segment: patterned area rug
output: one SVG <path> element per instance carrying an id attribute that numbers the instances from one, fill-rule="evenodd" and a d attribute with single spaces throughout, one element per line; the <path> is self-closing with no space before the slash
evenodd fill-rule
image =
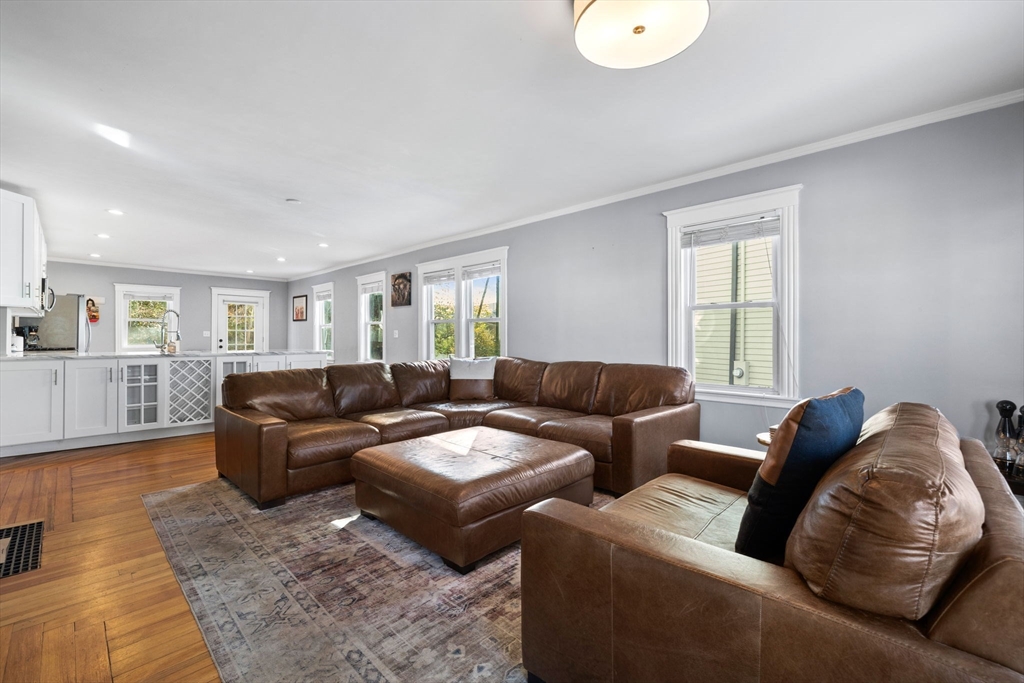
<path id="1" fill-rule="evenodd" d="M 526 673 L 521 664 L 519 543 L 509 547 L 480 562 L 476 570 L 463 577 L 445 566 L 440 558 L 381 523 L 358 515 L 352 483 L 290 499 L 285 505 L 262 512 L 225 478 L 142 496 L 153 524 L 225 683 L 287 681 L 349 682 L 418 681 L 525 681 Z M 601 507 L 613 499 L 599 492 L 592 507 Z"/>

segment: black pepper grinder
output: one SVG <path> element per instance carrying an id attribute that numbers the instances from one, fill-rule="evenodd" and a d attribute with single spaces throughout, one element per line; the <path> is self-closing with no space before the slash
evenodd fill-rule
<path id="1" fill-rule="evenodd" d="M 1016 456 L 1015 450 L 1017 439 L 1017 431 L 1014 427 L 1012 418 L 1018 407 L 1012 401 L 1002 400 L 995 405 L 1000 416 L 996 431 L 996 449 L 993 456 L 997 464 L 1008 470 L 1013 467 L 1013 462 Z"/>

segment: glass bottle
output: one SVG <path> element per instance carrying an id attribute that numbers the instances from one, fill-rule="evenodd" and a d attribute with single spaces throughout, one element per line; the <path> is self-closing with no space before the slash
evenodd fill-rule
<path id="1" fill-rule="evenodd" d="M 1016 457 L 1017 431 L 1013 424 L 1012 418 L 1018 406 L 1011 401 L 1003 400 L 995 404 L 1000 417 L 996 430 L 996 449 L 993 456 L 997 464 L 1009 472 L 1013 469 Z"/>

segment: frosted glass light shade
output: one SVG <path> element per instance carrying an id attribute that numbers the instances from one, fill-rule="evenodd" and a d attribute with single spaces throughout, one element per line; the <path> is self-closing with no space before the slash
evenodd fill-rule
<path id="1" fill-rule="evenodd" d="M 671 58 L 693 44 L 707 26 L 710 11 L 708 0 L 574 0 L 575 43 L 582 55 L 594 63 L 608 68 L 629 69 L 652 65 Z"/>

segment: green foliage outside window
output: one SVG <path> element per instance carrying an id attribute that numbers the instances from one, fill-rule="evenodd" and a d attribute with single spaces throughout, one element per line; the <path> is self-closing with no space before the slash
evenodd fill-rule
<path id="1" fill-rule="evenodd" d="M 152 345 L 161 343 L 161 327 L 162 319 L 168 307 L 168 301 L 162 300 L 129 299 L 128 304 L 128 321 L 127 340 L 129 345 Z"/>

